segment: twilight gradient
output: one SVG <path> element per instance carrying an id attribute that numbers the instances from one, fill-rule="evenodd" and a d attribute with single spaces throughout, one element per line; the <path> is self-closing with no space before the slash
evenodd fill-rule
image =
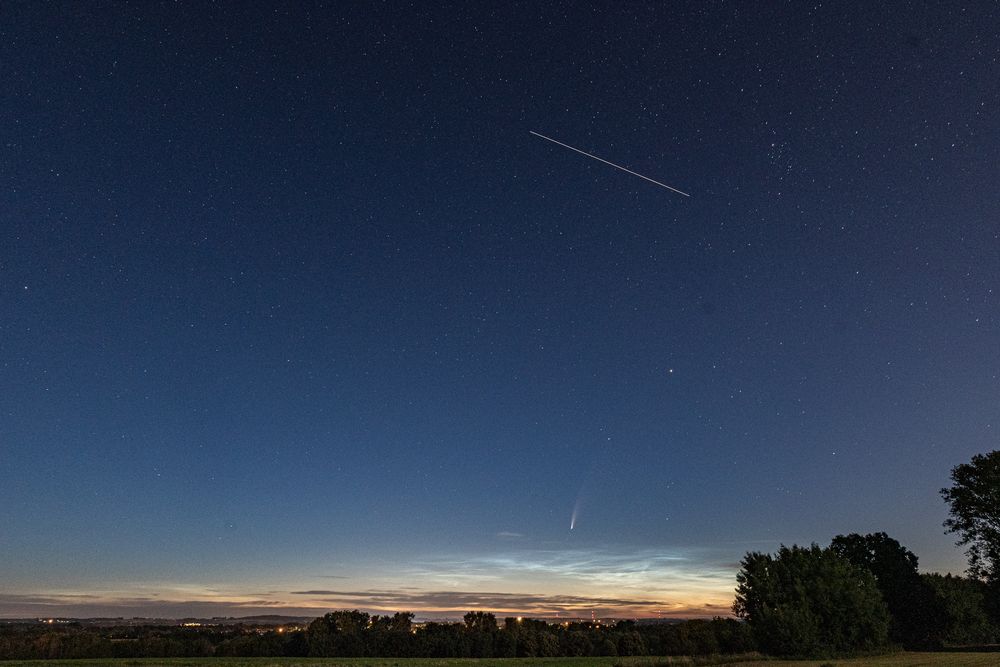
<path id="1" fill-rule="evenodd" d="M 3 8 L 0 51 L 0 616 L 162 616 L 315 613 L 344 606 L 452 617 L 473 609 L 542 615 L 705 616 L 728 613 L 741 555 L 790 543 L 828 542 L 836 533 L 885 531 L 919 554 L 922 570 L 961 572 L 963 557 L 940 528 L 946 510 L 937 493 L 953 466 L 996 446 L 1000 413 L 1000 249 L 998 8 L 929 3 L 561 5 L 516 2 L 438 6 L 369 3 L 251 7 L 245 3 L 17 4 Z M 687 199 L 528 134 L 535 130 L 689 192 Z"/>

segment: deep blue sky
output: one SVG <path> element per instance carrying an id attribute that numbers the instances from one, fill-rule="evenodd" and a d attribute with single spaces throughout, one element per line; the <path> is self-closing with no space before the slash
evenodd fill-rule
<path id="1" fill-rule="evenodd" d="M 742 553 L 882 529 L 916 552 L 925 570 L 962 571 L 963 556 L 940 526 L 947 510 L 938 495 L 952 466 L 997 447 L 1000 424 L 1000 16 L 992 3 L 689 3 L 539 7 L 533 3 L 283 6 L 24 2 L 0 8 L 0 526 L 0 616 L 102 613 L 164 615 L 351 606 L 450 613 L 475 607 L 533 613 L 726 613 Z M 530 135 L 533 129 L 691 193 L 687 199 Z"/>

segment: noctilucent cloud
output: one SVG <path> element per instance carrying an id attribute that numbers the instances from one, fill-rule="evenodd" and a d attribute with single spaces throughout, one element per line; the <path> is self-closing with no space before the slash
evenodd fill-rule
<path id="1" fill-rule="evenodd" d="M 1000 15 L 989 3 L 738 4 L 694 2 L 650 5 L 499 3 L 252 6 L 248 4 L 9 5 L 0 28 L 0 496 L 0 617 L 315 614 L 338 607 L 455 617 L 471 609 L 550 616 L 708 616 L 728 613 L 741 556 L 787 544 L 827 543 L 837 533 L 885 531 L 916 553 L 924 571 L 961 572 L 965 559 L 941 526 L 947 510 L 938 494 L 952 467 L 996 446 L 1000 420 L 1000 116 Z M 531 135 L 532 130 L 684 191 L 685 197 Z"/>

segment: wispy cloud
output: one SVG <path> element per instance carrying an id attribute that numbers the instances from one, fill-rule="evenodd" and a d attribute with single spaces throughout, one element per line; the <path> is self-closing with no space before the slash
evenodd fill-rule
<path id="1" fill-rule="evenodd" d="M 543 616 L 564 615 L 585 615 L 594 610 L 604 614 L 628 616 L 651 616 L 657 613 L 698 615 L 728 614 L 728 605 L 697 605 L 644 598 L 587 596 L 582 595 L 511 593 L 492 591 L 433 591 L 407 592 L 391 590 L 310 590 L 306 591 L 292 591 L 292 595 L 315 597 L 317 602 L 322 602 L 338 608 L 354 607 L 379 610 L 417 610 L 440 613 L 458 613 L 476 609 L 505 613 L 517 613 Z"/>
<path id="2" fill-rule="evenodd" d="M 490 554 L 426 557 L 401 565 L 395 576 L 384 577 L 383 584 L 369 588 L 301 589 L 292 594 L 312 599 L 313 603 L 381 609 L 404 609 L 453 612 L 472 608 L 541 615 L 582 613 L 595 609 L 600 613 L 627 616 L 663 614 L 700 615 L 729 614 L 737 567 L 729 550 L 655 549 L 510 549 Z M 418 582 L 418 589 L 401 586 Z"/>
<path id="3" fill-rule="evenodd" d="M 314 610 L 306 608 L 294 609 L 280 601 L 264 599 L 231 600 L 220 597 L 216 599 L 165 599 L 159 596 L 114 596 L 55 594 L 0 594 L 0 617 L 33 617 L 48 616 L 71 617 L 133 617 L 176 618 L 194 616 L 233 616 L 267 614 L 314 615 Z"/>
<path id="4" fill-rule="evenodd" d="M 647 616 L 658 614 L 705 616 L 729 613 L 738 566 L 730 549 L 531 549 L 521 548 L 474 555 L 425 557 L 350 577 L 342 575 L 302 575 L 302 586 L 262 581 L 227 586 L 165 582 L 136 582 L 122 585 L 119 590 L 71 590 L 19 591 L 0 595 L 0 616 L 144 616 L 161 617 L 251 615 L 262 613 L 316 616 L 330 609 L 355 608 L 376 612 L 409 610 L 423 616 L 452 616 L 475 608 L 502 613 L 537 615 L 580 615 Z"/>
<path id="5" fill-rule="evenodd" d="M 578 586 L 583 590 L 593 589 L 639 590 L 649 593 L 694 592 L 731 595 L 736 571 L 730 552 L 646 549 L 629 551 L 618 551 L 599 549 L 576 549 L 572 550 L 530 550 L 460 558 L 448 557 L 421 560 L 409 568 L 409 576 L 428 582 L 446 583 L 453 586 L 475 581 L 486 583 L 495 581 L 542 580 L 565 587 Z"/>

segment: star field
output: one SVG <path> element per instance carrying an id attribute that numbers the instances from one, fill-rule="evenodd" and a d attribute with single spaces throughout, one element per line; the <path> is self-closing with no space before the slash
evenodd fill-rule
<path id="1" fill-rule="evenodd" d="M 53 603 L 68 614 L 173 614 L 345 606 L 449 614 L 474 602 L 528 613 L 725 614 L 731 601 L 738 561 L 746 550 L 827 541 L 837 533 L 885 531 L 918 554 L 923 570 L 959 572 L 964 558 L 940 526 L 947 512 L 938 495 L 952 466 L 996 446 L 1000 409 L 1000 212 L 995 165 L 1000 164 L 1000 16 L 994 6 L 897 2 L 867 5 L 779 3 L 761 7 L 717 2 L 638 5 L 312 4 L 290 7 L 161 3 L 7 7 L 0 30 L 0 468 L 1 616 L 31 615 Z M 532 129 L 682 190 L 689 199 L 529 135 Z"/>

